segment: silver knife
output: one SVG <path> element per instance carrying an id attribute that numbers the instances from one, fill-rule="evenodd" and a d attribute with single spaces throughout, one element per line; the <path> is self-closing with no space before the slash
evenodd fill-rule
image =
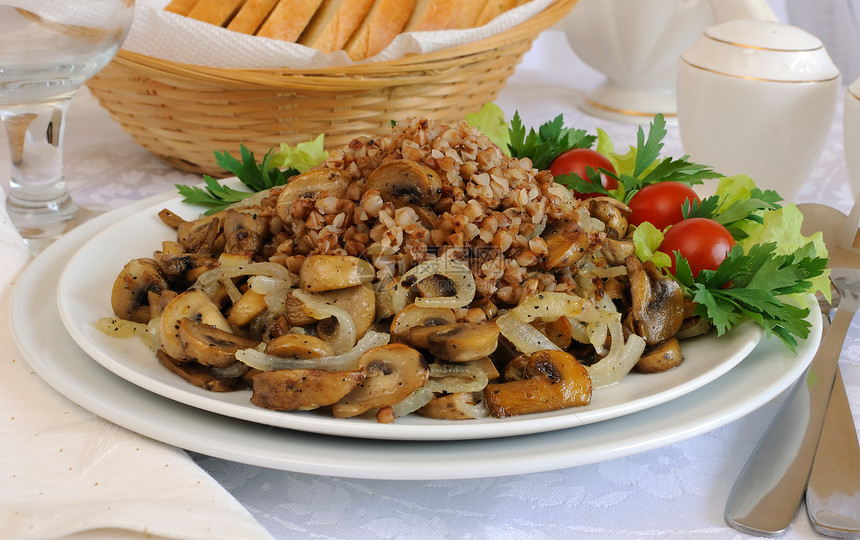
<path id="1" fill-rule="evenodd" d="M 795 385 L 773 422 L 746 464 L 733 487 L 726 505 L 725 518 L 730 525 L 746 533 L 762 536 L 777 536 L 784 533 L 795 515 L 806 488 L 831 391 L 842 345 L 860 301 L 860 270 L 832 269 L 831 278 L 842 294 L 835 317 L 810 365 Z"/>
<path id="2" fill-rule="evenodd" d="M 838 369 L 826 414 L 806 493 L 807 512 L 814 529 L 822 534 L 842 538 L 860 538 L 860 446 L 852 414 L 841 374 Z"/>

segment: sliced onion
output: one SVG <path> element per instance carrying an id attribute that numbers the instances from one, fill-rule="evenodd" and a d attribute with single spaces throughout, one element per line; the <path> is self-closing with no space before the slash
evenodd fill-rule
<path id="1" fill-rule="evenodd" d="M 598 362 L 586 368 L 592 380 L 592 388 L 595 389 L 617 383 L 630 371 L 639 359 L 645 348 L 645 340 L 637 335 L 631 334 L 625 343 L 623 337 L 623 332 L 620 322 L 614 321 L 608 325 L 611 338 L 611 344 L 609 354 Z"/>
<path id="2" fill-rule="evenodd" d="M 290 282 L 290 278 L 289 271 L 283 266 L 279 264 L 270 262 L 257 262 L 233 266 L 219 266 L 209 270 L 201 274 L 196 281 L 195 286 L 205 288 L 206 286 L 223 279 L 230 279 L 235 277 L 260 275 L 278 278 Z"/>
<path id="3" fill-rule="evenodd" d="M 238 288 L 232 280 L 228 278 L 223 278 L 225 279 L 220 279 L 216 282 L 223 286 L 227 293 L 229 298 L 232 303 L 236 303 L 243 295 L 243 294 Z M 203 291 L 209 293 L 209 287 Z M 210 293 L 210 297 L 212 296 Z"/>
<path id="4" fill-rule="evenodd" d="M 282 290 L 291 286 L 290 279 L 285 279 L 263 275 L 255 275 L 248 278 L 248 283 L 251 289 L 255 292 L 265 296 Z"/>
<path id="5" fill-rule="evenodd" d="M 488 378 L 485 372 L 476 366 L 439 364 L 430 364 L 430 378 L 428 382 L 425 386 L 429 388 L 434 392 L 439 393 L 479 392 L 485 389 L 488 382 Z"/>
<path id="6" fill-rule="evenodd" d="M 140 337 L 152 350 L 157 350 L 157 326 L 154 327 L 150 324 L 138 323 L 133 321 L 116 318 L 105 317 L 97 319 L 95 325 L 96 329 L 112 337 L 121 338 Z"/>
<path id="7" fill-rule="evenodd" d="M 562 350 L 547 337 L 531 325 L 520 320 L 513 313 L 509 312 L 496 319 L 496 323 L 500 330 L 500 332 L 519 352 L 527 354 L 542 350 Z"/>
<path id="8" fill-rule="evenodd" d="M 352 349 L 356 342 L 356 330 L 354 321 L 350 314 L 344 309 L 327 303 L 302 290 L 294 290 L 293 297 L 302 302 L 304 311 L 313 318 L 319 320 L 327 319 L 334 316 L 338 322 L 338 327 L 334 336 L 329 342 L 337 354 L 342 354 Z"/>
<path id="9" fill-rule="evenodd" d="M 475 405 L 465 405 L 460 408 L 461 411 L 469 417 L 475 419 L 485 417 L 489 415 L 489 410 L 487 406 L 485 396 L 483 392 L 473 392 L 473 396 L 475 397 Z"/>
<path id="10" fill-rule="evenodd" d="M 348 371 L 355 370 L 360 356 L 370 349 L 379 346 L 388 344 L 391 337 L 387 334 L 369 330 L 349 352 L 340 355 L 303 359 L 286 358 L 271 355 L 255 349 L 242 349 L 236 352 L 236 359 L 252 368 L 264 371 L 291 369 L 320 369 L 330 371 Z"/>
<path id="11" fill-rule="evenodd" d="M 230 379 L 240 377 L 250 369 L 246 364 L 237 361 L 229 365 L 221 368 L 213 367 L 210 372 L 217 378 Z"/>
<path id="12" fill-rule="evenodd" d="M 432 390 L 425 385 L 417 389 L 404 399 L 392 405 L 393 412 L 396 417 L 404 416 L 416 411 L 431 401 L 435 396 Z"/>
<path id="13" fill-rule="evenodd" d="M 577 295 L 559 292 L 543 292 L 531 297 L 527 298 L 509 312 L 522 322 L 527 323 L 537 320 L 541 321 L 552 322 L 563 316 L 579 319 L 586 310 L 593 310 L 593 305 Z"/>
<path id="14" fill-rule="evenodd" d="M 286 310 L 286 301 L 291 289 L 286 287 L 265 295 L 264 298 L 268 311 L 275 315 L 283 314 Z"/>
<path id="15" fill-rule="evenodd" d="M 406 272 L 400 279 L 400 283 L 393 295 L 392 301 L 395 306 L 407 304 L 407 297 L 410 287 L 402 284 L 411 282 L 414 284 L 434 275 L 442 275 L 452 280 L 456 291 L 454 296 L 415 298 L 415 304 L 421 307 L 445 307 L 455 309 L 468 305 L 474 298 L 476 289 L 474 278 L 469 267 L 461 262 L 442 257 L 438 257 L 424 262 Z"/>

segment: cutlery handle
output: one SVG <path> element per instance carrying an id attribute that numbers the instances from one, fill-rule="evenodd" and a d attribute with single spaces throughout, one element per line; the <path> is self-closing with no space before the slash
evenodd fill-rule
<path id="1" fill-rule="evenodd" d="M 725 513 L 725 520 L 739 531 L 761 536 L 779 536 L 788 528 L 798 508 L 806 488 L 834 379 L 839 355 L 856 309 L 855 303 L 842 300 L 830 327 L 811 363 L 794 387 L 738 477 L 728 498 Z"/>
<path id="2" fill-rule="evenodd" d="M 814 529 L 822 534 L 842 538 L 860 538 L 860 446 L 844 384 L 838 368 L 806 492 L 807 511 Z"/>

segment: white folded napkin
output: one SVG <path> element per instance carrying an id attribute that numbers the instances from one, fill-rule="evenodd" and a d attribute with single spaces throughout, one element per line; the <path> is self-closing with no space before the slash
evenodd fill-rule
<path id="1" fill-rule="evenodd" d="M 88 412 L 56 392 L 33 372 L 14 345 L 8 319 L 0 316 L 0 429 L 0 539 L 108 538 L 187 539 L 264 539 L 272 537 L 227 491 L 194 463 L 184 451 L 138 435 Z M 31 259 L 26 248 L 5 213 L 5 197 L 0 189 L 0 312 L 8 314 L 11 293 L 16 279 Z"/>

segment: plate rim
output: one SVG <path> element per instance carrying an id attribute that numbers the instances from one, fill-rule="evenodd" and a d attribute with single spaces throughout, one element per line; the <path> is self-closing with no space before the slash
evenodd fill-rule
<path id="1" fill-rule="evenodd" d="M 797 356 L 787 356 L 776 339 L 763 339 L 750 356 L 723 377 L 679 399 L 683 407 L 674 407 L 672 402 L 620 418 L 576 428 L 519 437 L 470 441 L 409 442 L 392 440 L 354 439 L 351 445 L 338 444 L 337 437 L 283 429 L 278 431 L 260 424 L 224 417 L 160 397 L 121 379 L 98 364 L 77 347 L 63 327 L 59 328 L 72 350 L 63 351 L 74 362 L 65 362 L 44 353 L 47 345 L 62 348 L 64 339 L 28 341 L 28 329 L 36 326 L 22 317 L 9 317 L 13 337 L 27 364 L 56 391 L 97 415 L 137 433 L 178 447 L 216 457 L 280 470 L 355 478 L 408 480 L 459 479 L 541 472 L 594 463 L 638 453 L 685 440 L 727 424 L 766 404 L 795 382 L 808 366 L 821 335 L 821 315 L 811 309 L 809 338 L 799 344 Z M 27 293 L 44 289 L 43 278 L 59 279 L 59 271 L 53 264 L 84 238 L 76 229 L 46 250 L 20 276 L 11 294 L 10 313 L 41 314 L 60 318 L 55 302 L 30 302 Z M 750 383 L 744 372 L 759 369 L 766 363 L 779 368 L 776 375 L 752 393 L 728 399 L 742 385 Z M 118 408 L 94 382 L 96 378 L 109 381 L 110 394 L 128 402 Z M 413 456 L 437 456 L 436 460 L 416 466 Z M 47 295 L 56 297 L 56 288 L 48 288 Z M 357 456 L 364 456 L 364 463 L 353 462 Z M 439 454 L 456 460 L 438 459 Z M 142 410 L 154 414 L 138 414 Z"/>
<path id="2" fill-rule="evenodd" d="M 693 377 L 668 385 L 659 385 L 653 393 L 636 396 L 632 400 L 614 401 L 607 406 L 590 408 L 586 407 L 500 419 L 492 418 L 458 422 L 416 418 L 404 418 L 393 424 L 381 424 L 367 418 L 337 419 L 320 412 L 275 411 L 257 407 L 250 403 L 250 390 L 226 394 L 208 392 L 193 386 L 173 375 L 159 373 L 154 377 L 144 371 L 152 367 L 125 363 L 109 350 L 104 350 L 98 341 L 105 338 L 74 312 L 80 300 L 69 293 L 92 259 L 93 251 L 101 251 L 101 238 L 129 229 L 128 222 L 156 220 L 160 207 L 187 208 L 193 211 L 201 208 L 183 203 L 175 193 L 167 192 L 153 198 L 152 204 L 144 205 L 142 200 L 126 207 L 103 222 L 85 223 L 81 227 L 90 237 L 77 247 L 64 266 L 57 285 L 57 306 L 65 328 L 77 345 L 100 364 L 120 377 L 151 392 L 206 411 L 276 427 L 362 438 L 417 440 L 473 440 L 483 438 L 519 436 L 586 425 L 628 415 L 678 398 L 720 377 L 746 357 L 762 339 L 764 331 L 751 321 L 734 330 L 733 336 L 717 338 L 712 334 L 706 339 L 721 339 L 736 346 L 735 354 L 709 368 L 690 360 L 680 369 L 693 371 Z M 612 394 L 623 388 L 635 388 L 634 382 L 628 378 L 627 385 L 607 389 Z M 660 377 L 661 374 L 648 375 L 632 374 L 631 377 Z M 117 342 L 108 346 L 125 347 Z M 130 345 L 141 351 L 142 345 Z M 238 402 L 239 395 L 248 397 Z M 102 316 L 112 315 L 106 311 Z"/>

